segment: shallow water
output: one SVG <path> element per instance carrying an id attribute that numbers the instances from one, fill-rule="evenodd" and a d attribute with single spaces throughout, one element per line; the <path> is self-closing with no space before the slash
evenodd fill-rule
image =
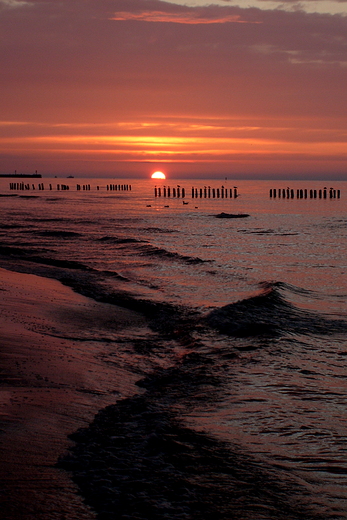
<path id="1" fill-rule="evenodd" d="M 347 518 L 346 413 L 347 298 L 346 269 L 347 223 L 346 182 L 333 187 L 341 190 L 341 199 L 269 199 L 269 188 L 285 188 L 287 183 L 238 181 L 238 199 L 191 199 L 191 186 L 221 186 L 223 181 L 185 181 L 186 199 L 155 197 L 153 181 L 133 181 L 131 191 L 106 191 L 107 180 L 89 180 L 91 191 L 76 191 L 71 182 L 69 191 L 12 192 L 2 178 L 1 191 L 1 196 L 2 216 L 0 232 L 2 266 L 56 278 L 94 299 L 139 310 L 147 316 L 151 331 L 145 336 L 109 332 L 102 323 L 85 333 L 102 347 L 104 363 L 139 375 L 139 392 L 131 398 L 120 398 L 96 418 L 94 425 L 74 437 L 76 448 L 61 464 L 69 470 L 101 518 L 233 518 L 238 519 Z M 322 189 L 324 183 L 292 182 L 292 188 Z M 219 212 L 250 214 L 247 218 L 217 219 Z"/>

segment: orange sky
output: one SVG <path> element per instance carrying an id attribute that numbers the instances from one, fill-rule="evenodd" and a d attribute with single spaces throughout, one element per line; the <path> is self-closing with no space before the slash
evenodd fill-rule
<path id="1" fill-rule="evenodd" d="M 331 14 L 337 2 L 310 2 L 310 8 L 319 3 L 321 13 L 305 11 L 305 1 L 297 11 L 297 3 L 287 0 L 282 8 L 253 0 L 251 8 L 243 9 L 234 3 L 212 1 L 207 8 L 198 0 L 192 6 L 151 0 L 0 0 L 0 45 L 2 77 L 0 85 L 0 173 L 38 171 L 44 175 L 92 175 L 122 177 L 143 177 L 160 168 L 172 177 L 210 176 L 244 178 L 347 178 L 347 17 L 345 13 Z"/>

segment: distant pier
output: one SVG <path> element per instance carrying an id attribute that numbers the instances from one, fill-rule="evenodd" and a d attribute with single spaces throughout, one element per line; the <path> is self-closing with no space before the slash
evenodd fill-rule
<path id="1" fill-rule="evenodd" d="M 0 174 L 0 178 L 14 178 L 18 179 L 29 178 L 42 178 L 42 175 L 40 174 L 34 173 L 36 174 L 18 174 L 15 173 L 11 174 Z"/>

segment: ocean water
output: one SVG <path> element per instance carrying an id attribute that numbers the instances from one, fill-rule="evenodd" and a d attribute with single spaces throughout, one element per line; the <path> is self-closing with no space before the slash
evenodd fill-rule
<path id="1" fill-rule="evenodd" d="M 93 299 L 141 311 L 148 320 L 148 332 L 144 335 L 130 328 L 117 333 L 95 325 L 79 339 L 99 342 L 106 364 L 138 375 L 138 390 L 133 396 L 117 395 L 114 404 L 99 412 L 91 426 L 73 434 L 74 446 L 68 456 L 62 457 L 57 464 L 71 473 L 86 499 L 102 519 L 234 519 L 238 520 L 285 519 L 347 519 L 347 273 L 347 183 L 343 182 L 262 181 L 198 180 L 179 181 L 180 194 L 185 187 L 185 198 L 172 196 L 177 181 L 82 179 L 41 179 L 46 187 L 32 190 L 9 190 L 10 179 L 0 179 L 0 266 L 55 278 Z M 210 188 L 238 190 L 238 198 L 192 198 L 192 188 Z M 295 198 L 269 197 L 270 189 L 294 189 Z M 309 192 L 327 187 L 327 198 L 310 198 Z M 111 190 L 105 187 L 111 183 L 120 186 L 131 184 L 131 189 Z M 242 218 L 216 218 L 221 213 L 249 215 Z M 340 191 L 340 198 L 329 198 L 330 187 Z M 296 198 L 297 189 L 308 190 L 308 197 Z M 57 184 L 69 184 L 70 190 L 56 190 Z M 164 185 L 171 188 L 171 197 L 163 196 Z M 161 196 L 155 196 L 155 187 L 161 187 Z M 76 190 L 77 184 L 91 188 Z"/>

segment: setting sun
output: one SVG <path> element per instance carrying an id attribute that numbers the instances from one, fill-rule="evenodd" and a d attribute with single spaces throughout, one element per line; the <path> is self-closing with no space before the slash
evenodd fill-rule
<path id="1" fill-rule="evenodd" d="M 157 171 L 155 172 L 151 175 L 152 180 L 153 179 L 166 179 L 166 177 L 164 173 L 160 171 Z"/>

